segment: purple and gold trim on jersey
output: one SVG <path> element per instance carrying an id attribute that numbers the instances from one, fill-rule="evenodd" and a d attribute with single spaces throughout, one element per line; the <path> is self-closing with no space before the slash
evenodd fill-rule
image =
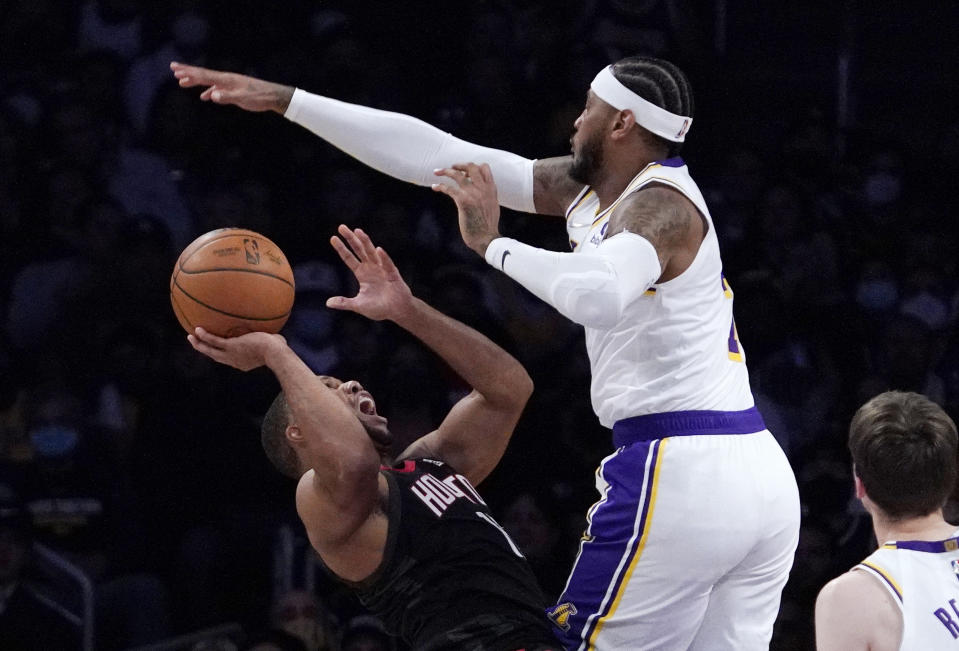
<path id="1" fill-rule="evenodd" d="M 566 212 L 566 220 L 568 221 L 571 216 L 576 209 L 591 196 L 595 194 L 593 190 L 587 187 L 583 190 L 581 195 L 572 202 Z"/>
<path id="2" fill-rule="evenodd" d="M 854 567 L 870 572 L 880 580 L 894 595 L 901 605 L 903 601 L 902 593 L 902 589 L 892 576 L 883 568 L 870 561 L 866 560 Z"/>
<path id="3" fill-rule="evenodd" d="M 880 547 L 883 549 L 893 549 L 915 551 L 929 553 L 938 553 L 953 552 L 959 549 L 959 537 L 955 537 L 939 541 L 899 541 L 886 543 Z"/>
<path id="4" fill-rule="evenodd" d="M 667 440 L 656 440 L 636 444 L 620 450 L 600 467 L 599 477 L 607 486 L 602 499 L 589 510 L 587 529 L 571 574 L 557 605 L 546 611 L 555 624 L 555 631 L 567 649 L 592 649 L 596 639 L 607 620 L 615 615 L 631 576 L 643 554 L 652 526 L 661 466 Z"/>
<path id="5" fill-rule="evenodd" d="M 640 183 L 631 182 L 617 200 L 606 209 L 601 211 L 597 207 L 596 216 L 590 227 L 594 227 L 604 219 L 628 196 L 635 191 L 651 183 L 656 183 L 668 186 L 678 191 L 682 192 L 682 188 L 672 180 L 664 177 L 654 176 L 643 178 Z M 647 169 L 658 167 L 658 163 L 652 163 Z"/>

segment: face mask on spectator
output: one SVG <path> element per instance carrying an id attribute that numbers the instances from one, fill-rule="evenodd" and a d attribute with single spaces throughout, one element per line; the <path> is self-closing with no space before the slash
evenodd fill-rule
<path id="1" fill-rule="evenodd" d="M 78 441 L 78 433 L 75 428 L 65 425 L 50 424 L 48 425 L 41 425 L 31 429 L 29 436 L 34 451 L 39 457 L 53 458 L 67 456 L 75 449 Z"/>
<path id="2" fill-rule="evenodd" d="M 885 311 L 891 309 L 895 304 L 898 298 L 898 290 L 896 285 L 892 280 L 876 279 L 862 281 L 858 286 L 856 294 L 856 303 L 865 309 L 872 311 Z"/>

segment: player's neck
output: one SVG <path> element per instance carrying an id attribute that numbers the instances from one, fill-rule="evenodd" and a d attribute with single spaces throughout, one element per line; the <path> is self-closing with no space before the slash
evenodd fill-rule
<path id="1" fill-rule="evenodd" d="M 607 159 L 603 177 L 590 187 L 598 197 L 600 211 L 604 210 L 617 200 L 632 180 L 651 163 L 665 157 L 658 157 L 657 153 L 645 148 L 624 148 L 619 151 L 606 151 Z"/>
<path id="2" fill-rule="evenodd" d="M 890 520 L 881 514 L 873 514 L 873 523 L 877 541 L 881 545 L 886 542 L 915 540 L 922 541 L 937 541 L 947 539 L 953 535 L 957 528 L 944 520 L 941 509 L 925 516 L 901 520 Z"/>

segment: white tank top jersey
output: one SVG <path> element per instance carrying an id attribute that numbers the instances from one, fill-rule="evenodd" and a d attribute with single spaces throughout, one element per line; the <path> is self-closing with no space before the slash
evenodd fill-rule
<path id="1" fill-rule="evenodd" d="M 603 240 L 611 213 L 626 196 L 653 183 L 672 188 L 688 198 L 705 218 L 709 229 L 691 265 L 675 279 L 651 286 L 642 297 L 626 307 L 621 321 L 610 329 L 585 328 L 586 344 L 592 370 L 591 395 L 593 408 L 604 426 L 611 428 L 616 421 L 645 414 L 693 410 L 741 411 L 754 406 L 743 352 L 733 318 L 733 293 L 723 275 L 717 234 L 702 194 L 679 157 L 650 163 L 631 181 L 621 195 L 607 208 L 600 212 L 597 195 L 586 186 L 566 210 L 567 229 L 572 250 L 585 255 L 592 254 Z"/>
<path id="2" fill-rule="evenodd" d="M 891 595 L 901 611 L 903 620 L 903 638 L 899 647 L 900 651 L 927 651 L 935 649 L 950 649 L 959 647 L 959 538 L 955 537 L 940 541 L 903 541 L 887 543 L 852 569 L 871 573 Z"/>

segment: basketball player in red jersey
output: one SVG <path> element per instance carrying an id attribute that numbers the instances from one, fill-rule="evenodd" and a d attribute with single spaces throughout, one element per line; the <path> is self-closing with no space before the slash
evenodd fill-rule
<path id="1" fill-rule="evenodd" d="M 265 451 L 279 471 L 298 480 L 295 505 L 311 542 L 330 572 L 356 591 L 361 601 L 412 647 L 421 651 L 449 649 L 546 651 L 559 648 L 544 612 L 545 600 L 523 555 L 496 521 L 475 488 L 497 465 L 534 386 L 519 362 L 480 333 L 440 313 L 413 296 L 386 252 L 373 244 L 365 233 L 342 226 L 331 244 L 359 281 L 359 292 L 354 298 L 330 297 L 327 307 L 355 312 L 374 320 L 391 319 L 431 348 L 473 387 L 473 391 L 457 403 L 436 430 L 419 438 L 391 464 L 386 456 L 392 441 L 386 418 L 378 414 L 373 397 L 357 382 L 314 375 L 278 335 L 257 332 L 226 340 L 199 329 L 188 337 L 195 349 L 219 362 L 245 371 L 265 365 L 274 373 L 283 388 L 263 421 L 262 438 Z"/>

